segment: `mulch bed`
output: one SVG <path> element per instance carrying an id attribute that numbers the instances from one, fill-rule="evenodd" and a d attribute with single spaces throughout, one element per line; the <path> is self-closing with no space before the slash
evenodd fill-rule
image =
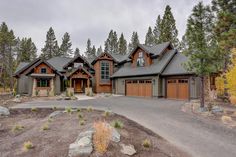
<path id="1" fill-rule="evenodd" d="M 64 157 L 68 156 L 68 149 L 70 144 L 74 142 L 80 132 L 85 131 L 92 127 L 93 123 L 98 120 L 104 120 L 110 123 L 114 120 L 119 120 L 123 122 L 124 126 L 122 129 L 118 129 L 118 131 L 121 135 L 121 142 L 125 144 L 133 144 L 137 152 L 134 156 L 139 157 L 168 157 L 172 156 L 179 157 L 186 157 L 190 155 L 180 150 L 161 137 L 140 125 L 122 116 L 114 114 L 104 118 L 102 111 L 96 111 L 88 112 L 87 110 L 83 110 L 79 113 L 83 115 L 85 121 L 85 125 L 81 126 L 79 122 L 78 113 L 74 111 L 72 114 L 64 113 L 57 116 L 50 122 L 48 120 L 48 115 L 53 112 L 53 109 L 37 109 L 36 113 L 29 109 L 20 109 L 16 110 L 11 110 L 11 115 L 8 117 L 0 117 L 0 157 L 11 157 L 15 156 L 24 157 Z M 102 156 L 111 157 L 126 157 L 120 151 L 120 144 L 112 142 L 109 146 L 108 151 Z M 30 141 L 34 144 L 34 148 L 28 151 L 23 151 L 23 142 Z M 141 142 L 145 139 L 149 139 L 153 145 L 149 148 L 144 148 Z M 18 124 L 24 126 L 24 130 L 12 132 L 12 128 Z M 49 123 L 49 130 L 43 131 L 42 127 L 45 123 Z M 96 157 L 96 152 L 93 150 L 92 157 Z"/>

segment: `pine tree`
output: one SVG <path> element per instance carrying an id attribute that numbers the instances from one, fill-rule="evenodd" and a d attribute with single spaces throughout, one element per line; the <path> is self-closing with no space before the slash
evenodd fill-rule
<path id="1" fill-rule="evenodd" d="M 16 41 L 15 36 L 13 30 L 9 30 L 8 27 L 4 21 L 0 26 L 0 55 L 1 55 L 3 59 L 2 64 L 3 71 L 0 82 L 0 85 L 2 85 L 4 89 L 5 90 L 8 85 L 12 91 L 13 89 L 14 80 L 13 77 L 12 77 L 15 66 L 14 62 L 15 58 L 14 60 L 15 53 L 14 53 L 16 46 Z"/>
<path id="2" fill-rule="evenodd" d="M 103 53 L 102 46 L 100 46 L 97 50 L 96 55 L 97 53 L 97 57 L 98 56 Z"/>
<path id="3" fill-rule="evenodd" d="M 61 56 L 60 49 L 58 45 L 58 42 L 56 40 L 54 47 L 54 55 L 52 56 Z"/>
<path id="4" fill-rule="evenodd" d="M 154 36 L 155 43 L 158 44 L 160 43 L 160 38 L 161 24 L 161 19 L 160 15 L 158 15 L 154 28 L 153 32 Z"/>
<path id="5" fill-rule="evenodd" d="M 228 82 L 226 76 L 230 63 L 231 64 L 230 60 L 231 54 L 231 49 L 236 47 L 236 10 L 235 5 L 236 7 L 236 1 L 230 0 L 213 0 L 212 2 L 213 6 L 212 7 L 215 12 L 217 16 L 216 21 L 216 25 L 214 30 L 218 46 L 217 50 L 220 51 L 223 63 L 223 70 L 224 90 L 224 94 L 225 98 L 228 98 L 228 90 L 227 86 Z"/>
<path id="6" fill-rule="evenodd" d="M 45 59 L 49 59 L 53 57 L 54 56 L 58 53 L 56 49 L 55 50 L 57 42 L 56 39 L 54 31 L 52 28 L 53 27 L 50 27 L 48 32 L 47 32 L 45 44 L 44 49 L 43 47 L 41 51 L 42 51 L 41 57 Z"/>
<path id="7" fill-rule="evenodd" d="M 148 31 L 145 38 L 145 45 L 149 46 L 153 46 L 155 42 L 155 40 L 152 29 L 149 25 Z"/>
<path id="8" fill-rule="evenodd" d="M 80 52 L 79 48 L 76 48 L 74 52 L 74 57 L 75 57 L 80 54 Z"/>
<path id="9" fill-rule="evenodd" d="M 139 43 L 139 39 L 138 34 L 137 32 L 133 32 L 132 34 L 131 41 L 129 44 L 128 48 L 130 53 L 132 50 L 133 52 L 133 49 L 137 47 Z"/>
<path id="10" fill-rule="evenodd" d="M 92 49 L 91 45 L 91 41 L 89 38 L 87 41 L 87 45 L 85 54 L 87 58 L 90 58 L 91 57 Z"/>
<path id="11" fill-rule="evenodd" d="M 34 60 L 37 56 L 37 49 L 35 45 L 32 41 L 31 38 L 23 38 L 22 40 L 18 41 L 19 43 L 19 45 L 17 49 L 17 61 L 20 62 L 29 62 Z"/>
<path id="12" fill-rule="evenodd" d="M 127 42 L 124 37 L 123 33 L 122 32 L 118 42 L 118 50 L 119 54 L 123 54 L 122 55 L 126 54 L 127 50 Z"/>
<path id="13" fill-rule="evenodd" d="M 104 44 L 105 48 L 105 52 L 112 53 L 110 54 L 114 53 L 118 53 L 118 40 L 116 31 L 111 30 L 109 33 L 107 40 L 105 42 L 105 46 Z"/>
<path id="14" fill-rule="evenodd" d="M 94 44 L 91 51 L 91 56 L 93 59 L 96 55 L 96 48 Z"/>
<path id="15" fill-rule="evenodd" d="M 201 108 L 205 107 L 204 106 L 204 88 L 205 90 L 204 84 L 205 78 L 211 74 L 215 72 L 217 72 L 218 68 L 219 60 L 214 48 L 215 44 L 214 40 L 210 40 L 214 37 L 213 30 L 213 15 L 209 6 L 204 6 L 201 1 L 200 3 L 199 3 L 193 8 L 192 13 L 188 20 L 187 25 L 187 27 L 185 35 L 186 39 L 187 49 L 184 54 L 189 58 L 188 62 L 184 64 L 186 69 L 189 71 L 193 72 L 201 78 L 201 92 L 200 96 L 201 104 Z"/>
<path id="16" fill-rule="evenodd" d="M 165 11 L 163 17 L 161 21 L 160 33 L 160 37 L 159 38 L 160 42 L 166 42 L 170 41 L 172 43 L 174 47 L 178 47 L 179 43 L 179 41 L 177 37 L 178 35 L 178 31 L 175 24 L 175 20 L 171 11 L 171 8 L 168 4 L 165 9 Z"/>
<path id="17" fill-rule="evenodd" d="M 73 54 L 71 46 L 72 46 L 70 39 L 70 37 L 69 33 L 66 32 L 63 37 L 62 39 L 62 43 L 59 50 L 60 51 L 60 55 L 66 57 L 71 57 Z"/>

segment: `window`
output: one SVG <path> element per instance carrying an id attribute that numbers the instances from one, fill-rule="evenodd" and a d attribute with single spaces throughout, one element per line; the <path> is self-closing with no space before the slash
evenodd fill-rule
<path id="1" fill-rule="evenodd" d="M 137 66 L 140 67 L 144 66 L 145 65 L 145 61 L 143 56 L 143 52 L 139 52 L 139 55 L 137 59 Z"/>
<path id="2" fill-rule="evenodd" d="M 100 64 L 100 69 L 101 67 L 100 71 L 101 69 L 101 82 L 104 83 L 108 83 L 110 81 L 110 77 L 109 74 L 110 74 L 109 70 L 110 70 L 109 66 L 109 62 L 105 61 L 102 61 Z"/>
<path id="3" fill-rule="evenodd" d="M 47 72 L 46 68 L 41 68 L 41 73 L 45 73 L 43 74 L 47 73 Z"/>
<path id="4" fill-rule="evenodd" d="M 48 79 L 44 79 L 40 78 L 42 79 L 37 79 L 37 87 L 50 87 L 50 80 Z"/>

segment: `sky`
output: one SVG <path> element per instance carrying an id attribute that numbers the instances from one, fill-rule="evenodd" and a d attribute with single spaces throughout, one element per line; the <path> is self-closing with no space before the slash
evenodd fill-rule
<path id="1" fill-rule="evenodd" d="M 179 40 L 185 32 L 187 19 L 191 13 L 192 9 L 200 0 L 0 0 L 0 22 L 6 22 L 9 28 L 14 30 L 15 36 L 22 38 L 25 37 L 31 37 L 38 50 L 38 54 L 42 53 L 40 49 L 44 46 L 46 38 L 46 33 L 50 27 L 53 27 L 58 43 L 60 44 L 64 33 L 67 32 L 71 35 L 72 48 L 74 49 L 78 47 L 82 53 L 86 50 L 86 43 L 88 38 L 91 38 L 92 43 L 96 48 L 100 46 L 104 47 L 104 42 L 107 38 L 108 34 L 111 29 L 115 30 L 119 36 L 123 32 L 126 39 L 129 43 L 133 30 L 138 32 L 140 42 L 144 43 L 146 33 L 149 26 L 154 27 L 157 16 L 159 15 L 163 16 L 166 4 L 171 6 L 173 15 L 176 21 L 176 26 L 179 32 Z M 203 4 L 210 4 L 211 0 L 203 0 Z"/>

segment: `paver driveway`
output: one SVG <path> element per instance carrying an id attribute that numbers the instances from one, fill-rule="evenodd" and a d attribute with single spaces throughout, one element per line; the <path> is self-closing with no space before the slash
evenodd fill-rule
<path id="1" fill-rule="evenodd" d="M 195 157 L 236 157 L 236 131 L 225 127 L 220 123 L 205 119 L 196 117 L 196 116 L 185 113 L 181 111 L 181 105 L 185 102 L 181 101 L 176 101 L 161 99 L 150 99 L 136 98 L 126 97 L 120 96 L 122 97 L 116 97 L 100 98 L 88 100 L 72 101 L 35 101 L 17 105 L 16 107 L 50 107 L 54 106 L 61 107 L 69 106 L 76 107 L 84 107 L 91 106 L 97 109 L 107 110 L 109 109 L 117 113 L 125 116 L 135 121 L 152 130 L 172 143 L 189 153 Z"/>

